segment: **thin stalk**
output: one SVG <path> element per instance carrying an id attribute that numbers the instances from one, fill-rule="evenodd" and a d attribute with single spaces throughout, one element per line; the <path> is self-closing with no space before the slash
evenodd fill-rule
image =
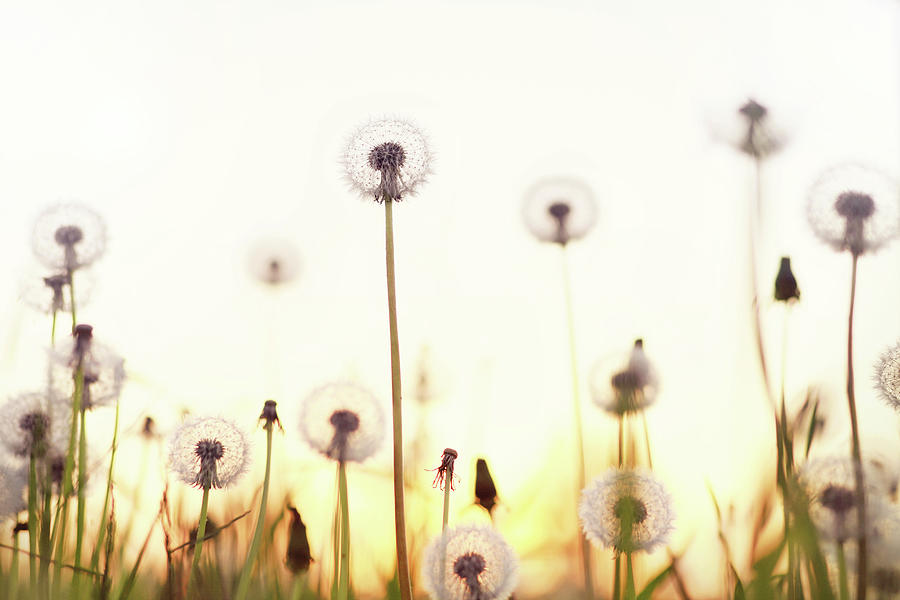
<path id="1" fill-rule="evenodd" d="M 16 600 L 18 589 L 19 561 L 19 537 L 18 532 L 13 532 L 13 553 L 11 559 L 9 575 L 7 581 L 8 598 L 12 600 Z"/>
<path id="2" fill-rule="evenodd" d="M 442 533 L 445 532 L 448 525 L 449 517 L 450 494 L 451 486 L 450 480 L 452 480 L 453 472 L 452 474 L 452 468 L 449 472 L 449 476 L 444 487 L 443 509 L 442 528 Z"/>
<path id="3" fill-rule="evenodd" d="M 45 598 L 50 598 L 50 589 L 49 568 L 51 557 L 52 548 L 51 541 L 51 520 L 52 502 L 51 475 L 48 468 L 44 474 L 43 509 L 41 515 L 41 521 L 39 538 L 40 558 L 40 568 L 39 579 L 42 597 Z"/>
<path id="4" fill-rule="evenodd" d="M 624 465 L 624 414 L 618 416 L 618 467 L 621 469 Z"/>
<path id="5" fill-rule="evenodd" d="M 186 588 L 187 592 L 187 597 L 191 597 L 191 586 L 199 566 L 204 539 L 206 531 L 209 495 L 210 487 L 204 487 L 200 514 L 197 533 L 195 541 L 193 557 Z"/>
<path id="6" fill-rule="evenodd" d="M 76 307 L 74 285 L 74 269 L 67 269 L 68 280 L 70 296 L 70 303 L 72 322 L 72 328 L 73 333 L 77 322 Z"/>
<path id="7" fill-rule="evenodd" d="M 66 455 L 63 478 L 59 502 L 62 504 L 62 512 L 60 517 L 56 550 L 56 561 L 54 571 L 54 591 L 59 592 L 62 565 L 64 560 L 65 543 L 68 520 L 68 502 L 73 490 L 72 476 L 74 472 L 78 434 L 79 415 L 81 414 L 81 402 L 84 385 L 84 372 L 83 365 L 79 362 L 75 374 L 75 382 L 72 403 L 72 415 L 68 449 Z"/>
<path id="8" fill-rule="evenodd" d="M 120 405 L 117 397 L 115 407 L 115 411 L 114 426 L 106 488 L 99 530 L 96 544 L 93 551 L 91 561 L 91 571 L 98 571 L 100 549 L 103 547 L 108 527 L 108 515 L 110 499 L 113 483 L 113 472 L 117 449 L 117 443 L 119 424 Z"/>
<path id="9" fill-rule="evenodd" d="M 51 348 L 55 346 L 55 337 L 58 311 L 54 308 L 52 312 L 51 336 Z"/>
<path id="10" fill-rule="evenodd" d="M 837 543 L 837 551 L 839 575 L 839 596 L 840 600 L 850 600 L 847 567 L 843 541 Z"/>
<path id="11" fill-rule="evenodd" d="M 73 594 L 77 599 L 80 588 L 80 576 L 78 570 L 81 566 L 82 549 L 84 541 L 84 534 L 86 511 L 86 504 L 87 458 L 86 419 L 86 410 L 81 406 L 78 463 L 77 509 L 76 516 L 76 541 L 74 563 L 76 570 L 73 574 Z"/>
<path id="12" fill-rule="evenodd" d="M 645 411 L 641 410 L 640 412 L 645 440 L 648 464 L 648 469 L 651 470 L 653 469 L 651 446 L 649 438 L 649 431 Z"/>
<path id="13" fill-rule="evenodd" d="M 632 556 L 632 552 L 626 552 L 626 575 L 625 596 L 625 600 L 633 600 L 636 598 L 636 594 Z"/>
<path id="14" fill-rule="evenodd" d="M 752 302 L 756 347 L 767 398 L 774 409 L 769 375 L 766 362 L 761 320 L 761 314 L 759 302 L 757 255 L 757 240 L 762 211 L 762 159 L 757 156 L 754 165 L 755 182 L 754 197 L 748 221 L 749 225 L 749 240 L 750 250 L 749 254 Z"/>
<path id="15" fill-rule="evenodd" d="M 305 590 L 308 577 L 308 572 L 296 577 L 295 577 L 290 597 L 290 600 L 301 600 L 304 590 Z"/>
<path id="16" fill-rule="evenodd" d="M 612 600 L 621 600 L 621 554 L 617 551 L 615 555 L 614 578 L 613 583 L 613 593 Z"/>
<path id="17" fill-rule="evenodd" d="M 585 486 L 585 464 L 580 395 L 580 381 L 578 370 L 573 304 L 572 300 L 571 281 L 568 264 L 567 245 L 561 244 L 561 258 L 566 315 L 568 334 L 573 407 L 573 418 L 576 452 L 577 484 L 575 497 L 577 514 L 579 495 Z M 591 600 L 595 597 L 591 569 L 591 552 L 590 545 L 584 533 L 579 529 L 577 533 L 580 543 L 585 592 L 586 599 Z"/>
<path id="18" fill-rule="evenodd" d="M 395 517 L 395 532 L 398 567 L 398 575 L 401 600 L 412 600 L 406 533 L 403 478 L 402 420 L 401 387 L 399 340 L 397 321 L 393 231 L 392 206 L 393 202 L 389 197 L 384 200 L 385 214 L 386 279 L 387 283 L 390 338 L 392 385 L 393 458 L 393 478 Z"/>
<path id="19" fill-rule="evenodd" d="M 262 541 L 269 489 L 272 451 L 273 422 L 269 421 L 265 424 L 267 440 L 266 445 L 266 462 L 263 486 L 258 517 L 249 553 L 242 571 L 237 593 L 235 597 L 236 600 L 244 600 L 248 592 L 251 572 Z"/>
<path id="20" fill-rule="evenodd" d="M 346 465 L 345 461 L 338 461 L 340 520 L 340 563 L 339 580 L 337 592 L 337 600 L 347 600 L 349 597 L 350 572 L 349 523 L 349 514 L 346 469 Z"/>
<path id="21" fill-rule="evenodd" d="M 867 553 L 865 497 L 864 481 L 855 397 L 853 362 L 853 326 L 857 273 L 858 254 L 853 252 L 851 283 L 850 304 L 848 322 L 847 363 L 847 387 L 848 405 L 851 423 L 852 443 L 852 452 L 856 489 L 857 517 L 860 524 L 858 536 L 857 590 L 856 600 L 865 600 L 867 589 Z"/>
<path id="22" fill-rule="evenodd" d="M 38 575 L 37 554 L 38 528 L 37 501 L 37 475 L 36 458 L 32 451 L 29 461 L 28 500 L 28 517 L 29 557 L 30 579 L 32 593 L 36 592 Z"/>

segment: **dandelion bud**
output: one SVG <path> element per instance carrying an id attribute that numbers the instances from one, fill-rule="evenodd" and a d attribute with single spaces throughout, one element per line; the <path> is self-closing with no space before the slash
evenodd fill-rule
<path id="1" fill-rule="evenodd" d="M 482 505 L 490 514 L 497 503 L 497 492 L 494 481 L 492 477 L 485 459 L 479 458 L 476 462 L 476 473 L 474 494 L 476 498 L 476 504 Z"/>
<path id="2" fill-rule="evenodd" d="M 303 522 L 300 514 L 296 508 L 292 506 L 286 507 L 290 513 L 291 520 L 289 528 L 289 536 L 285 562 L 288 569 L 295 574 L 308 571 L 310 564 L 313 560 L 311 556 L 306 526 Z"/>
<path id="3" fill-rule="evenodd" d="M 155 422 L 152 417 L 147 416 L 144 421 L 142 429 L 141 434 L 145 439 L 152 439 L 156 437 Z"/>
<path id="4" fill-rule="evenodd" d="M 283 431 L 283 429 L 277 413 L 276 407 L 277 403 L 273 400 L 266 400 L 262 411 L 259 418 L 260 421 L 265 421 L 264 428 L 269 430 L 273 425 L 273 423 L 278 425 L 278 428 Z"/>
<path id="5" fill-rule="evenodd" d="M 787 302 L 792 299 L 798 300 L 800 295 L 796 280 L 791 268 L 790 257 L 782 257 L 778 273 L 776 276 L 774 290 L 774 296 L 777 301 Z"/>

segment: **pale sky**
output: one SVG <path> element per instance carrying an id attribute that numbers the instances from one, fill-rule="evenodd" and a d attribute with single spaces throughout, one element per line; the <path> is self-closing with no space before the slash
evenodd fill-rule
<path id="1" fill-rule="evenodd" d="M 95 290 L 79 318 L 124 356 L 131 377 L 121 403 L 126 428 L 150 413 L 167 434 L 183 410 L 224 414 L 251 428 L 265 398 L 275 397 L 287 429 L 282 445 L 286 489 L 309 523 L 314 546 L 328 535 L 330 505 L 314 505 L 333 483 L 333 466 L 301 443 L 296 423 L 299 401 L 319 384 L 341 377 L 369 386 L 389 407 L 390 383 L 381 207 L 351 191 L 340 170 L 341 150 L 357 126 L 382 116 L 409 119 L 426 132 L 435 154 L 434 174 L 415 196 L 395 206 L 399 320 L 405 396 L 412 399 L 415 370 L 426 346 L 438 399 L 427 421 L 431 436 L 416 468 L 436 466 L 445 445 L 460 451 L 459 519 L 472 518 L 461 507 L 470 501 L 475 456 L 487 456 L 507 510 L 499 526 L 523 557 L 522 598 L 573 580 L 550 517 L 533 506 L 574 507 L 574 498 L 550 491 L 570 488 L 571 391 L 557 247 L 537 244 L 520 221 L 523 194 L 540 176 L 571 175 L 589 182 L 599 201 L 599 225 L 570 251 L 590 471 L 598 476 L 614 443 L 614 424 L 591 405 L 586 379 L 596 360 L 624 351 L 640 336 L 662 377 L 662 393 L 648 415 L 658 474 L 672 488 L 679 520 L 672 547 L 696 567 L 716 548 L 707 479 L 724 502 L 746 511 L 775 447 L 752 347 L 746 267 L 746 218 L 753 164 L 722 141 L 736 130 L 734 112 L 750 95 L 768 107 L 789 144 L 766 165 L 764 242 L 760 260 L 766 300 L 781 254 L 791 254 L 803 297 L 792 315 L 787 386 L 795 406 L 809 384 L 819 385 L 835 404 L 829 437 L 838 449 L 848 436 L 842 390 L 850 260 L 816 241 L 804 220 L 805 193 L 824 168 L 850 159 L 900 175 L 900 4 L 894 1 L 692 2 L 291 2 L 5 3 L 0 11 L 0 394 L 39 387 L 50 321 L 18 301 L 21 278 L 40 275 L 28 246 L 33 219 L 48 204 L 76 198 L 107 218 L 107 255 L 91 269 Z M 856 357 L 863 449 L 897 449 L 897 416 L 877 401 L 868 376 L 879 352 L 900 339 L 900 242 L 860 261 Z M 390 540 L 388 446 L 349 477 L 360 480 L 358 524 L 382 515 L 385 531 L 354 528 L 354 545 L 384 549 Z M 252 242 L 271 236 L 291 239 L 301 253 L 302 269 L 297 284 L 273 296 L 249 278 L 245 263 Z M 767 299 L 762 306 L 772 367 L 778 373 L 782 314 Z M 355 561 L 353 574 L 362 590 L 376 591 L 392 566 Z M 247 509 L 260 469 L 243 485 L 220 496 Z M 428 532 L 440 529 L 436 493 Z M 719 581 L 697 581 L 697 591 L 713 593 Z M 262 435 L 256 432 L 258 464 L 264 460 Z M 422 474 L 423 494 L 430 492 L 430 475 Z"/>

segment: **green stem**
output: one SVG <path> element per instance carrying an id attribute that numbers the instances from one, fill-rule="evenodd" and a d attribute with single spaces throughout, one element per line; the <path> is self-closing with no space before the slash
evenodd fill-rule
<path id="1" fill-rule="evenodd" d="M 442 533 L 446 530 L 449 520 L 449 513 L 450 499 L 451 483 L 453 475 L 452 468 L 448 470 L 448 476 L 445 482 L 444 489 L 443 508 L 442 529 Z"/>
<path id="2" fill-rule="evenodd" d="M 32 591 L 31 593 L 36 593 L 37 587 L 38 572 L 37 559 L 38 524 L 37 505 L 37 475 L 36 458 L 32 452 L 29 461 L 28 500 L 28 523 L 30 580 Z"/>
<path id="3" fill-rule="evenodd" d="M 9 576 L 7 582 L 8 598 L 11 600 L 16 600 L 18 589 L 19 561 L 19 536 L 17 532 L 14 532 L 13 537 L 13 553 L 11 559 Z"/>
<path id="4" fill-rule="evenodd" d="M 386 277 L 387 281 L 391 359 L 392 389 L 393 453 L 393 477 L 395 520 L 395 533 L 398 568 L 398 575 L 401 600 L 412 600 L 406 533 L 403 475 L 402 430 L 401 382 L 399 340 L 397 320 L 392 208 L 393 201 L 387 197 L 384 202 L 385 214 Z"/>
<path id="5" fill-rule="evenodd" d="M 615 553 L 615 559 L 613 587 L 613 600 L 621 600 L 621 554 L 617 550 Z"/>
<path id="6" fill-rule="evenodd" d="M 75 549 L 73 579 L 73 594 L 75 598 L 79 598 L 81 576 L 80 572 L 82 551 L 84 540 L 85 517 L 86 511 L 86 495 L 85 490 L 87 478 L 87 450 L 86 427 L 86 409 L 81 406 L 80 417 L 80 426 L 78 460 L 77 495 L 76 544 Z"/>
<path id="7" fill-rule="evenodd" d="M 850 600 L 847 567 L 843 542 L 837 542 L 837 551 L 839 575 L 839 595 L 840 600 Z"/>
<path id="8" fill-rule="evenodd" d="M 72 322 L 72 331 L 74 332 L 77 321 L 76 306 L 74 286 L 74 273 L 73 269 L 67 269 L 70 297 L 70 303 Z"/>
<path id="9" fill-rule="evenodd" d="M 626 552 L 626 577 L 625 596 L 625 600 L 635 600 L 636 596 L 635 582 L 634 577 L 632 558 L 632 552 Z"/>
<path id="10" fill-rule="evenodd" d="M 585 456 L 582 425 L 580 390 L 580 380 L 578 372 L 578 367 L 573 304 L 572 300 L 571 281 L 568 264 L 567 245 L 561 243 L 562 272 L 569 346 L 571 383 L 572 388 L 574 437 L 576 450 L 577 487 L 575 496 L 577 513 L 580 492 L 585 488 Z M 590 545 L 584 533 L 578 528 L 577 533 L 580 540 L 580 549 L 585 595 L 588 600 L 594 600 L 594 589 L 591 568 L 591 552 Z"/>
<path id="11" fill-rule="evenodd" d="M 867 542 L 864 479 L 855 398 L 853 360 L 853 325 L 857 272 L 858 254 L 853 253 L 852 264 L 850 304 L 848 322 L 847 363 L 847 386 L 848 406 L 850 415 L 852 439 L 852 454 L 856 488 L 857 522 L 863 524 L 859 527 L 858 538 L 857 583 L 857 595 L 856 600 L 865 600 L 867 589 Z"/>
<path id="12" fill-rule="evenodd" d="M 99 565 L 100 549 L 103 548 L 108 527 L 108 516 L 109 506 L 113 483 L 113 472 L 117 449 L 117 441 L 119 425 L 120 404 L 117 397 L 115 407 L 114 429 L 113 433 L 108 474 L 100 525 L 98 533 L 97 542 L 94 548 L 91 559 L 91 571 L 97 571 Z"/>
<path id="13" fill-rule="evenodd" d="M 308 572 L 295 577 L 291 593 L 290 600 L 301 600 L 304 590 L 305 590 L 308 576 Z"/>
<path id="14" fill-rule="evenodd" d="M 265 426 L 267 438 L 266 447 L 266 462 L 263 486 L 258 517 L 249 553 L 242 571 L 235 600 L 245 600 L 249 588 L 251 572 L 262 541 L 269 489 L 272 451 L 273 423 L 268 421 Z"/>
<path id="15" fill-rule="evenodd" d="M 61 485 L 60 500 L 62 504 L 62 513 L 59 522 L 58 536 L 56 548 L 56 560 L 54 570 L 54 588 L 58 593 L 61 582 L 61 571 L 64 558 L 66 531 L 68 523 L 68 502 L 73 491 L 72 476 L 75 467 L 76 449 L 76 439 L 78 439 L 78 427 L 79 421 L 78 417 L 81 413 L 81 402 L 83 394 L 84 380 L 84 367 L 79 361 L 74 378 L 75 382 L 72 403 L 72 414 L 68 450 L 66 454 L 63 478 Z"/>
<path id="16" fill-rule="evenodd" d="M 350 562 L 349 533 L 349 518 L 348 497 L 346 473 L 346 463 L 340 460 L 338 464 L 339 480 L 340 531 L 340 563 L 339 580 L 337 592 L 337 600 L 347 600 L 349 596 Z"/>
<path id="17" fill-rule="evenodd" d="M 188 598 L 193 598 L 191 585 L 195 578 L 199 566 L 203 543 L 206 532 L 208 505 L 210 487 L 204 487 L 200 514 L 197 533 L 195 541 L 193 557 L 186 588 Z"/>
<path id="18" fill-rule="evenodd" d="M 44 474 L 43 507 L 41 518 L 40 534 L 39 538 L 40 556 L 40 570 L 39 579 L 42 597 L 46 599 L 50 599 L 50 589 L 49 568 L 52 550 L 51 539 L 51 522 L 52 500 L 51 475 L 48 468 Z"/>
<path id="19" fill-rule="evenodd" d="M 55 346 L 55 338 L 57 321 L 58 311 L 54 308 L 52 312 L 51 336 L 51 348 Z"/>

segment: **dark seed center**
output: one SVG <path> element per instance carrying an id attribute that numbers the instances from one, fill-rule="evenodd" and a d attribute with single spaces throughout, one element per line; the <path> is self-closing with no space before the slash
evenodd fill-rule
<path id="1" fill-rule="evenodd" d="M 338 410 L 333 413 L 329 419 L 330 423 L 334 426 L 337 432 L 345 435 L 357 430 L 359 427 L 359 418 L 357 414 L 348 410 Z"/>
<path id="2" fill-rule="evenodd" d="M 759 121 L 765 117 L 767 113 L 767 109 L 763 106 L 753 100 L 750 100 L 740 108 L 738 111 L 752 121 Z"/>
<path id="3" fill-rule="evenodd" d="M 36 412 L 32 412 L 21 416 L 19 424 L 21 430 L 30 432 L 35 437 L 42 436 L 48 425 L 46 415 Z"/>
<path id="4" fill-rule="evenodd" d="M 59 245 L 70 247 L 79 242 L 83 239 L 83 234 L 80 228 L 73 226 L 62 226 L 57 229 L 54 235 L 55 240 Z"/>
<path id="5" fill-rule="evenodd" d="M 571 208 L 568 203 L 563 202 L 559 201 L 555 202 L 548 207 L 548 211 L 550 215 L 554 217 L 557 221 L 561 221 L 565 219 L 571 212 Z"/>
<path id="6" fill-rule="evenodd" d="M 486 562 L 483 556 L 479 554 L 471 552 L 460 556 L 454 562 L 453 569 L 455 574 L 461 579 L 463 579 L 471 592 L 474 592 L 479 589 L 478 575 L 484 571 L 486 566 Z"/>
<path id="7" fill-rule="evenodd" d="M 613 388 L 619 391 L 633 391 L 642 386 L 641 378 L 637 373 L 632 370 L 624 370 L 616 373 L 612 376 L 611 381 Z"/>
<path id="8" fill-rule="evenodd" d="M 822 492 L 820 500 L 822 505 L 836 513 L 842 514 L 847 512 L 853 508 L 855 504 L 855 495 L 854 491 L 842 486 L 830 485 Z"/>
<path id="9" fill-rule="evenodd" d="M 195 449 L 195 453 L 201 460 L 201 464 L 207 464 L 211 461 L 215 461 L 221 459 L 224 455 L 224 448 L 221 442 L 217 440 L 204 439 L 197 442 Z"/>
<path id="10" fill-rule="evenodd" d="M 370 165 L 374 170 L 393 172 L 400 168 L 404 164 L 405 158 L 405 152 L 402 146 L 394 142 L 387 142 L 377 145 L 370 151 L 368 159 Z"/>
<path id="11" fill-rule="evenodd" d="M 647 517 L 647 510 L 645 504 L 641 501 L 631 496 L 624 496 L 618 499 L 614 507 L 614 512 L 616 516 L 620 521 L 627 520 L 632 524 L 641 524 Z"/>
<path id="12" fill-rule="evenodd" d="M 834 206 L 838 214 L 848 219 L 865 219 L 871 216 L 875 211 L 875 205 L 871 196 L 857 192 L 844 192 L 838 196 Z"/>

